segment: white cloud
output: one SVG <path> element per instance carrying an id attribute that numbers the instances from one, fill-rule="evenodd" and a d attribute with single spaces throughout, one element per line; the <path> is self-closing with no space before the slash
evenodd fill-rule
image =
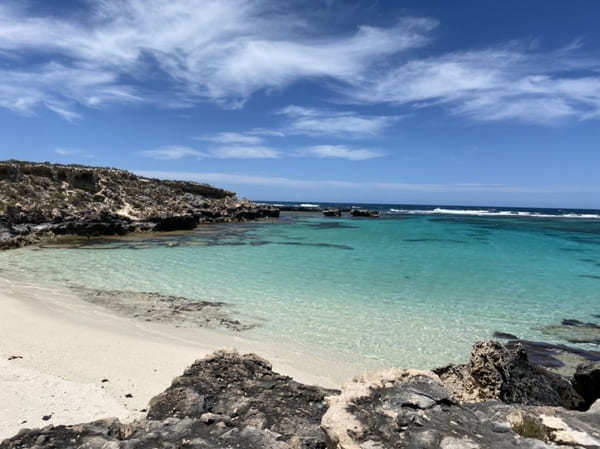
<path id="1" fill-rule="evenodd" d="M 193 148 L 182 146 L 168 146 L 152 150 L 148 150 L 140 152 L 143 156 L 155 159 L 162 160 L 177 160 L 182 159 L 188 157 L 194 157 L 201 158 L 206 157 L 206 154 Z"/>
<path id="2" fill-rule="evenodd" d="M 577 77 L 567 74 L 573 65 L 577 66 L 579 62 L 567 53 L 577 49 L 571 48 L 544 55 L 529 52 L 516 46 L 478 51 L 452 53 L 420 60 L 411 60 L 360 84 L 344 90 L 345 94 L 361 103 L 386 103 L 424 107 L 434 104 L 440 104 L 448 108 L 452 113 L 467 116 L 478 121 L 511 120 L 543 124 L 566 118 L 583 120 L 597 117 L 600 113 L 600 77 Z M 599 62 L 588 62 L 590 69 Z"/>
<path id="3" fill-rule="evenodd" d="M 321 190 L 329 188 L 343 190 L 398 192 L 460 193 L 484 193 L 547 194 L 571 192 L 597 192 L 599 187 L 537 187 L 533 187 L 493 184 L 466 183 L 444 184 L 425 184 L 394 182 L 362 182 L 338 180 L 306 180 L 281 177 L 271 177 L 232 173 L 210 172 L 150 171 L 141 170 L 134 173 L 142 176 L 166 179 L 176 179 L 210 183 L 218 185 L 244 185 L 289 188 L 304 190 Z"/>
<path id="4" fill-rule="evenodd" d="M 200 159 L 205 158 L 230 159 L 255 159 L 278 158 L 280 154 L 278 150 L 264 146 L 240 145 L 223 145 L 201 151 L 192 147 L 182 146 L 167 146 L 152 150 L 141 151 L 140 155 L 159 160 L 177 160 L 192 157 Z"/>
<path id="5" fill-rule="evenodd" d="M 356 80 L 362 78 L 370 65 L 390 55 L 426 44 L 426 33 L 437 25 L 433 20 L 407 17 L 390 28 L 360 27 L 352 34 L 332 35 L 325 30 L 318 30 L 306 20 L 284 10 L 279 3 L 267 0 L 246 1 L 242 0 L 172 0 L 167 3 L 161 0 L 105 0 L 101 2 L 87 2 L 90 12 L 58 17 L 40 15 L 16 2 L 0 5 L 0 51 L 24 65 L 19 69 L 3 69 L 4 92 L 0 92 L 0 105 L 24 113 L 30 113 L 41 105 L 61 102 L 74 103 L 60 109 L 73 110 L 77 105 L 96 106 L 109 102 L 137 101 L 142 98 L 176 106 L 184 106 L 207 100 L 215 101 L 229 107 L 240 107 L 256 90 L 279 89 L 299 79 L 315 79 Z M 150 75 L 165 83 L 153 92 L 144 83 Z M 41 64 L 27 63 L 21 57 L 31 52 L 46 62 Z M 64 69 L 59 78 L 40 83 L 36 78 L 52 78 L 59 66 Z M 167 76 L 156 77 L 157 69 L 147 70 L 154 65 Z"/>
<path id="6" fill-rule="evenodd" d="M 78 149 L 60 147 L 54 149 L 54 153 L 60 156 L 70 156 L 68 157 L 78 156 L 82 158 L 91 159 L 94 157 L 92 154 L 86 151 L 79 149 Z"/>
<path id="7" fill-rule="evenodd" d="M 239 145 L 226 145 L 211 149 L 210 153 L 213 157 L 223 159 L 271 159 L 280 157 L 280 152 L 277 150 L 269 147 L 263 146 Z"/>
<path id="8" fill-rule="evenodd" d="M 430 44 L 437 21 L 425 18 L 406 18 L 387 28 L 362 26 L 348 33 L 331 33 L 273 0 L 169 0 L 106 0 L 86 3 L 91 10 L 58 17 L 41 15 L 26 6 L 32 3 L 13 0 L 0 4 L 0 107 L 31 116 L 44 107 L 71 121 L 81 118 L 82 108 L 145 101 L 173 107 L 190 106 L 207 100 L 229 107 L 240 107 L 256 91 L 276 92 L 296 81 L 312 79 L 339 96 L 329 96 L 329 101 L 400 105 L 406 109 L 441 105 L 451 113 L 479 121 L 512 120 L 545 124 L 568 118 L 582 120 L 600 118 L 600 63 L 597 58 L 584 55 L 579 42 L 548 54 L 526 45 L 498 45 L 485 49 L 459 49 L 441 54 L 435 47 L 427 47 L 427 58 L 418 54 L 419 49 Z M 256 137 L 270 131 L 315 136 L 329 135 L 355 137 L 376 135 L 392 123 L 395 118 L 309 109 L 289 109 L 285 113 L 290 122 L 284 130 L 256 130 Z"/>
<path id="9" fill-rule="evenodd" d="M 387 116 L 372 116 L 360 115 L 354 112 L 311 108 L 290 105 L 278 112 L 287 117 L 289 121 L 285 128 L 285 132 L 289 134 L 296 134 L 312 136 L 323 136 L 328 135 L 332 136 L 353 138 L 357 137 L 374 136 L 380 133 L 386 128 L 399 119 L 399 117 Z"/>
<path id="10" fill-rule="evenodd" d="M 259 137 L 252 135 L 234 132 L 222 132 L 212 135 L 204 136 L 196 138 L 199 140 L 205 140 L 207 141 L 225 144 L 258 144 L 263 140 Z"/>
<path id="11" fill-rule="evenodd" d="M 369 149 L 357 148 L 359 149 L 352 148 L 342 145 L 316 145 L 308 148 L 300 152 L 302 154 L 315 156 L 321 158 L 339 158 L 354 161 L 360 161 L 385 156 L 385 153 Z"/>

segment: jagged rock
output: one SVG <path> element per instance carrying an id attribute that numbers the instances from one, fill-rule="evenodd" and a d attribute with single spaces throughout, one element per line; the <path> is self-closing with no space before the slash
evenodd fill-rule
<path id="1" fill-rule="evenodd" d="M 596 400 L 600 399 L 600 362 L 590 362 L 579 365 L 573 377 L 573 387 L 584 399 L 586 408 L 592 405 Z"/>
<path id="2" fill-rule="evenodd" d="M 150 230 L 165 231 L 192 229 L 200 223 L 209 223 L 252 220 L 279 216 L 279 209 L 271 206 L 254 204 L 245 199 L 238 200 L 233 193 L 204 184 L 180 181 L 166 181 L 141 177 L 122 170 L 58 164 L 6 161 L 0 163 L 0 249 L 12 248 L 63 235 L 93 236 L 106 235 L 121 235 L 129 232 Z"/>
<path id="3" fill-rule="evenodd" d="M 443 382 L 456 400 L 462 402 L 473 402 L 497 399 L 507 403 L 516 403 L 530 405 L 541 405 L 562 406 L 569 409 L 581 409 L 585 407 L 584 400 L 575 390 L 569 381 L 561 376 L 529 362 L 527 354 L 521 345 L 503 345 L 497 342 L 479 342 L 474 345 L 469 363 L 465 365 L 452 365 L 434 370 L 439 375 Z"/>
<path id="4" fill-rule="evenodd" d="M 325 449 L 325 436 L 320 429 L 320 422 L 325 409 L 324 397 L 337 392 L 300 384 L 288 377 L 273 372 L 269 363 L 255 355 L 221 351 L 193 364 L 164 392 L 151 400 L 147 417 L 126 425 L 114 419 L 70 426 L 49 426 L 43 429 L 21 431 L 14 437 L 0 443 L 0 449 L 49 448 L 72 449 L 146 449 L 163 448 L 220 449 L 240 448 L 249 449 Z"/>
<path id="5" fill-rule="evenodd" d="M 574 412 L 558 408 L 517 406 L 505 404 L 495 401 L 461 404 L 455 403 L 434 372 L 407 370 L 389 370 L 384 372 L 361 377 L 343 386 L 341 395 L 328 398 L 329 408 L 322 420 L 322 427 L 326 434 L 329 449 L 385 449 L 389 448 L 434 449 L 482 449 L 574 447 L 600 448 L 600 414 Z"/>
<path id="6" fill-rule="evenodd" d="M 324 216 L 331 217 L 341 217 L 342 213 L 340 209 L 326 209 L 322 212 Z"/>
<path id="7" fill-rule="evenodd" d="M 351 214 L 354 217 L 366 217 L 375 218 L 379 217 L 379 213 L 377 210 L 357 209 L 352 209 Z"/>

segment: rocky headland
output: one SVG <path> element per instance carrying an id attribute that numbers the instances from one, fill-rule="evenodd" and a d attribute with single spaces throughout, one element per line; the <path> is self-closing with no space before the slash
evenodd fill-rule
<path id="1" fill-rule="evenodd" d="M 286 376 L 274 372 L 268 362 L 252 354 L 242 355 L 235 352 L 220 351 L 194 363 L 163 392 L 151 400 L 145 417 L 130 424 L 111 418 L 84 424 L 21 430 L 17 435 L 0 443 L 0 449 L 40 448 L 89 449 L 145 448 L 349 449 L 412 448 L 468 449 L 489 448 L 600 448 L 600 386 L 597 382 L 600 365 L 590 364 L 578 370 L 579 378 L 564 378 L 531 362 L 522 346 L 487 342 L 475 344 L 469 363 L 459 366 L 451 366 L 432 371 L 394 369 L 358 377 L 343 385 L 339 391 L 301 384 Z"/>
<path id="2" fill-rule="evenodd" d="M 154 231 L 159 232 L 192 229 L 201 223 L 218 223 L 279 217 L 279 209 L 268 205 L 259 205 L 244 199 L 240 200 L 231 192 L 195 182 L 161 180 L 141 177 L 120 169 L 14 161 L 0 161 L 0 249 L 13 248 L 42 241 L 55 239 L 60 236 L 100 236 L 119 235 L 141 231 Z"/>

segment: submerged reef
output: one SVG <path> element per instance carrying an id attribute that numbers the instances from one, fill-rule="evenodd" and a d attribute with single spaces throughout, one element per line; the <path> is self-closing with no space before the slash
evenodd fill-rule
<path id="1" fill-rule="evenodd" d="M 252 220 L 279 216 L 279 209 L 268 205 L 259 205 L 244 199 L 238 200 L 234 193 L 207 185 L 193 182 L 160 180 L 142 177 L 123 170 L 108 168 L 13 161 L 2 161 L 0 165 L 0 249 L 13 248 L 65 235 L 87 236 L 120 235 L 137 231 L 155 231 L 159 232 L 192 229 L 202 223 L 215 223 Z"/>
<path id="2" fill-rule="evenodd" d="M 256 355 L 220 351 L 194 363 L 163 392 L 151 400 L 145 417 L 129 424 L 112 418 L 84 424 L 21 430 L 17 435 L 0 443 L 0 449 L 49 448 L 129 449 L 172 448 L 217 449 L 235 448 L 258 449 L 301 449 L 468 448 L 600 448 L 600 402 L 597 382 L 600 368 L 597 364 L 582 365 L 575 379 L 561 377 L 530 361 L 526 352 L 520 344 L 508 346 L 493 341 L 475 344 L 469 364 L 428 371 L 393 369 L 358 377 L 342 386 L 340 391 L 304 385 L 273 371 L 270 364 Z"/>

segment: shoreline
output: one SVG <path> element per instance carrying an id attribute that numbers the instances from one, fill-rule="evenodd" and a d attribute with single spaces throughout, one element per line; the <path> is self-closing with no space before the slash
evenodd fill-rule
<path id="1" fill-rule="evenodd" d="M 0 393 L 0 440 L 11 437 L 24 427 L 31 428 L 85 422 L 110 416 L 129 421 L 142 417 L 150 399 L 169 387 L 171 381 L 195 361 L 219 349 L 234 349 L 244 353 L 253 352 L 269 360 L 275 369 L 303 383 L 333 388 L 356 373 L 314 356 L 244 338 L 243 334 L 203 328 L 176 327 L 172 324 L 146 322 L 127 317 L 80 299 L 69 290 L 22 283 L 0 277 L 0 300 L 3 312 L 0 316 L 0 381 L 3 385 Z"/>

